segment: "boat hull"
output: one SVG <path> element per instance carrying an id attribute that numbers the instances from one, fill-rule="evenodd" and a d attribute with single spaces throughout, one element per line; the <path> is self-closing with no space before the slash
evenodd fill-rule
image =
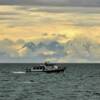
<path id="1" fill-rule="evenodd" d="M 63 72 L 64 72 L 65 68 L 61 68 L 63 69 L 50 70 L 36 70 L 26 69 L 26 72 L 42 72 L 51 73 L 58 72 L 56 73 Z"/>
<path id="2" fill-rule="evenodd" d="M 55 70 L 45 71 L 43 72 L 50 73 L 55 73 L 64 72 L 64 69 L 60 70 Z"/>

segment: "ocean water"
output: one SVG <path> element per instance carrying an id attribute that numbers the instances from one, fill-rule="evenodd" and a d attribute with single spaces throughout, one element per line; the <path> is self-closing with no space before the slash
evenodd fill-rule
<path id="1" fill-rule="evenodd" d="M 50 74 L 42 72 L 36 72 L 26 73 L 24 68 L 34 66 L 34 64 L 0 64 L 0 100 L 100 100 L 100 64 L 62 64 L 59 66 L 65 66 L 66 68 L 65 72 L 59 73 L 50 73 Z"/>

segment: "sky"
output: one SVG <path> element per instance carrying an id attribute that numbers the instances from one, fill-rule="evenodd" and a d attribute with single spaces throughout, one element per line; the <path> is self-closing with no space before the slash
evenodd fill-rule
<path id="1" fill-rule="evenodd" d="M 43 62 L 45 61 L 65 63 L 99 63 L 100 61 L 100 6 L 100 1 L 98 0 L 0 0 L 0 62 Z"/>

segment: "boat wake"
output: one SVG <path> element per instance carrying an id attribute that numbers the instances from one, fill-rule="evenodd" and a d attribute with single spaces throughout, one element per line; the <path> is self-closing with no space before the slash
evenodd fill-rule
<path id="1" fill-rule="evenodd" d="M 33 82 L 28 81 L 26 81 L 22 83 L 26 84 L 31 84 Z"/>
<path id="2" fill-rule="evenodd" d="M 21 71 L 14 71 L 11 73 L 16 74 L 25 74 L 27 72 Z"/>

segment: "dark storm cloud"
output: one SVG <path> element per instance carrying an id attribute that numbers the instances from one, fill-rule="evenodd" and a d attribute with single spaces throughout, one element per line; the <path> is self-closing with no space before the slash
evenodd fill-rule
<path id="1" fill-rule="evenodd" d="M 99 8 L 100 4 L 100 0 L 0 0 L 0 4 L 3 5 L 35 5 L 38 6 L 36 5 L 41 6 L 98 6 Z"/>

